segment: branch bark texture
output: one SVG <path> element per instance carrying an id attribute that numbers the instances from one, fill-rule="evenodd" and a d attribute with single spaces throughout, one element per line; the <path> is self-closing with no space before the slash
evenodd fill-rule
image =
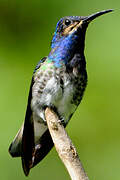
<path id="1" fill-rule="evenodd" d="M 83 168 L 76 150 L 69 137 L 65 130 L 64 126 L 60 123 L 60 121 L 58 117 L 50 108 L 46 108 L 45 113 L 45 115 L 48 127 L 53 141 L 56 149 L 59 155 L 59 156 L 63 162 L 68 171 L 70 176 L 72 180 L 89 180 L 89 179 L 85 172 Z"/>

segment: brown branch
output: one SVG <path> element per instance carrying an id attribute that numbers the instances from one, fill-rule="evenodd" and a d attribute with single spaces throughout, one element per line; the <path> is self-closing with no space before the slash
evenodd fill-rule
<path id="1" fill-rule="evenodd" d="M 89 179 L 86 174 L 83 168 L 78 155 L 75 148 L 67 134 L 63 126 L 60 122 L 57 115 L 49 108 L 48 107 L 45 111 L 45 115 L 47 122 L 50 133 L 56 149 L 59 155 L 59 156 L 63 162 L 68 171 L 70 176 L 72 180 L 89 180 Z"/>

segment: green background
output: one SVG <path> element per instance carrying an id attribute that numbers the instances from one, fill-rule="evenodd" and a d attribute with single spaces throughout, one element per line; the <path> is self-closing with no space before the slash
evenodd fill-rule
<path id="1" fill-rule="evenodd" d="M 16 180 L 25 180 L 26 178 L 23 173 L 20 158 L 12 159 L 8 153 L 8 147 L 24 120 L 30 83 L 33 70 L 37 62 L 44 56 L 48 55 L 50 48 L 50 42 L 57 22 L 62 16 L 71 15 L 88 15 L 104 9 L 114 8 L 115 11 L 100 17 L 95 20 L 89 25 L 86 36 L 86 44 L 85 53 L 87 61 L 87 68 L 89 80 L 87 89 L 82 102 L 67 127 L 67 131 L 76 147 L 82 161 L 84 167 L 88 175 L 91 180 L 120 180 L 120 1 L 106 0 L 97 1 L 99 0 L 60 0 L 62 1 L 48 0 L 21 1 L 17 0 L 0 0 L 0 84 L 1 82 L 0 91 L 0 175 L 0 180 L 7 180 L 11 179 Z M 54 148 L 53 148 L 46 158 L 32 170 L 27 180 L 57 180 L 62 179 L 66 180 L 70 179 L 67 173 Z"/>

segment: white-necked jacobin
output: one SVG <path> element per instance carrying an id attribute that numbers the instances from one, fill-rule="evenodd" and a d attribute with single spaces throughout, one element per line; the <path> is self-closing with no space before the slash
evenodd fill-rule
<path id="1" fill-rule="evenodd" d="M 29 175 L 29 170 L 42 160 L 47 154 L 53 146 L 53 142 L 50 135 L 49 131 L 47 127 L 45 116 L 44 114 L 46 107 L 52 108 L 57 114 L 62 123 L 63 123 L 65 127 L 80 103 L 84 93 L 87 83 L 86 61 L 84 56 L 85 38 L 86 30 L 89 23 L 97 17 L 112 11 L 113 10 L 104 10 L 88 16 L 67 16 L 59 20 L 57 24 L 56 28 L 51 44 L 51 50 L 48 56 L 39 61 L 34 71 L 31 84 L 28 100 L 28 102 L 24 124 L 22 126 L 9 148 L 9 151 L 12 157 L 22 157 L 22 164 L 25 175 Z"/>

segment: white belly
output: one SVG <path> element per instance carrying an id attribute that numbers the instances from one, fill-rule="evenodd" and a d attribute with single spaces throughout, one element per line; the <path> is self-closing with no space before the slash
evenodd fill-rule
<path id="1" fill-rule="evenodd" d="M 75 105 L 71 103 L 71 101 L 73 97 L 73 93 L 74 89 L 73 85 L 71 85 L 69 81 L 66 81 L 65 85 L 64 83 L 64 91 L 61 87 L 59 81 L 57 81 L 55 77 L 52 77 L 47 83 L 44 89 L 42 94 L 40 96 L 37 90 L 40 85 L 37 81 L 36 86 L 33 90 L 35 91 L 32 101 L 32 108 L 34 113 L 39 117 L 45 121 L 44 112 L 42 108 L 44 106 L 49 106 L 54 105 L 57 109 L 58 113 L 61 115 L 64 120 L 64 121 L 68 121 L 69 116 L 75 111 L 76 107 Z"/>
<path id="2" fill-rule="evenodd" d="M 34 123 L 35 133 L 36 139 L 40 139 L 39 138 L 47 129 L 47 125 L 44 123 L 46 122 L 44 112 L 44 107 L 48 106 L 49 107 L 53 106 L 56 107 L 57 111 L 59 114 L 62 120 L 64 120 L 65 123 L 68 122 L 70 115 L 75 111 L 76 107 L 75 105 L 71 103 L 72 98 L 73 98 L 74 87 L 69 79 L 69 77 L 65 76 L 63 76 L 63 87 L 61 87 L 60 79 L 59 75 L 60 73 L 58 68 L 58 72 L 54 71 L 56 70 L 52 69 L 51 72 L 46 70 L 46 71 L 41 71 L 43 70 L 38 71 L 36 75 L 34 80 L 34 84 L 32 88 L 32 95 L 31 108 L 33 113 L 33 117 Z M 50 77 L 48 73 L 52 74 L 51 75 L 51 77 Z M 42 72 L 42 76 L 41 77 L 41 72 Z"/>

